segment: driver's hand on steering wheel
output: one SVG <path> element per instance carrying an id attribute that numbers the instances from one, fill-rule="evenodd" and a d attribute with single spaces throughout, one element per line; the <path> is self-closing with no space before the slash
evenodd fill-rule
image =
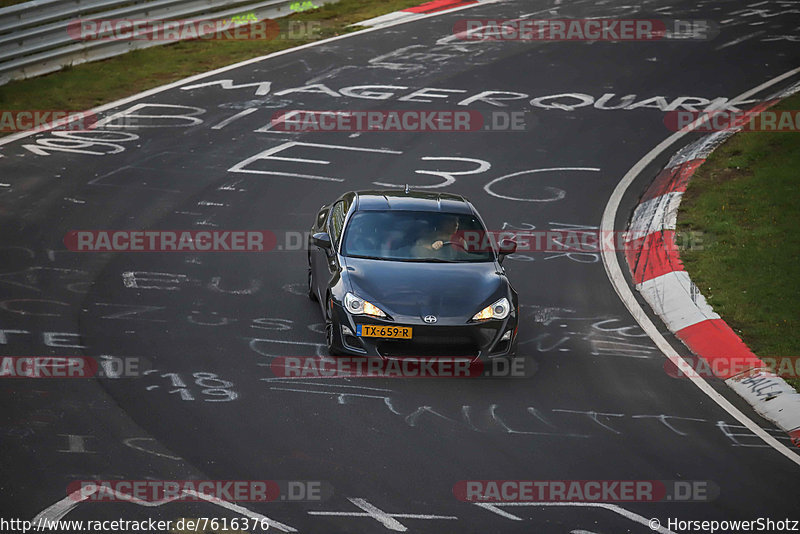
<path id="1" fill-rule="evenodd" d="M 444 243 L 442 240 L 438 240 L 431 244 L 432 249 L 437 250 L 441 249 L 444 245 Z"/>

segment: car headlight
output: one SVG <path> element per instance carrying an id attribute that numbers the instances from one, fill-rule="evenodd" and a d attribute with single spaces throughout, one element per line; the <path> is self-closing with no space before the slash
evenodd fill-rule
<path id="1" fill-rule="evenodd" d="M 502 298 L 479 312 L 472 317 L 472 320 L 479 321 L 494 319 L 504 319 L 510 314 L 510 304 L 507 298 Z"/>
<path id="2" fill-rule="evenodd" d="M 362 314 L 377 317 L 385 318 L 386 314 L 381 309 L 367 301 L 358 297 L 353 294 L 348 292 L 345 296 L 344 301 L 345 309 L 350 313 L 354 315 L 358 315 Z"/>

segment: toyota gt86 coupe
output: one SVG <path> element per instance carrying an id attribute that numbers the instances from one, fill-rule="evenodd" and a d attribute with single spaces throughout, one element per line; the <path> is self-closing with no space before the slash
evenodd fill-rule
<path id="1" fill-rule="evenodd" d="M 486 361 L 499 357 L 510 358 L 515 355 L 518 317 L 518 297 L 501 265 L 504 257 L 517 249 L 514 241 L 472 240 L 464 237 L 487 235 L 484 223 L 471 203 L 459 195 L 402 190 L 348 192 L 319 210 L 309 236 L 308 259 L 308 296 L 320 304 L 325 321 L 326 342 L 329 353 L 383 358 L 449 356 Z"/>

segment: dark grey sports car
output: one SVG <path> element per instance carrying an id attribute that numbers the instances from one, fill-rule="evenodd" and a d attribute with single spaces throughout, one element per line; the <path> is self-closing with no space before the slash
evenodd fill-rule
<path id="1" fill-rule="evenodd" d="M 442 356 L 467 357 L 487 361 L 496 357 L 512 357 L 516 349 L 518 314 L 518 298 L 501 265 L 503 258 L 517 248 L 512 241 L 480 246 L 466 243 L 465 235 L 487 235 L 484 223 L 470 202 L 458 195 L 396 190 L 349 192 L 319 210 L 309 238 L 308 269 L 308 296 L 320 303 L 325 320 L 327 348 L 331 354 L 349 354 L 370 357 Z"/>

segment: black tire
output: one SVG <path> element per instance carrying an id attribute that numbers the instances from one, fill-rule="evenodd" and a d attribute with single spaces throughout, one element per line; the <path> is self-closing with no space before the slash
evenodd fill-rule
<path id="1" fill-rule="evenodd" d="M 325 331 L 326 347 L 327 351 L 330 356 L 335 356 L 341 353 L 337 350 L 334 345 L 334 330 L 335 326 L 333 321 L 330 300 L 329 296 L 326 301 L 325 312 Z"/>
<path id="2" fill-rule="evenodd" d="M 313 287 L 314 286 L 313 271 L 311 267 L 310 262 L 309 264 L 307 278 L 307 295 L 309 299 L 313 302 L 319 301 Z"/>

